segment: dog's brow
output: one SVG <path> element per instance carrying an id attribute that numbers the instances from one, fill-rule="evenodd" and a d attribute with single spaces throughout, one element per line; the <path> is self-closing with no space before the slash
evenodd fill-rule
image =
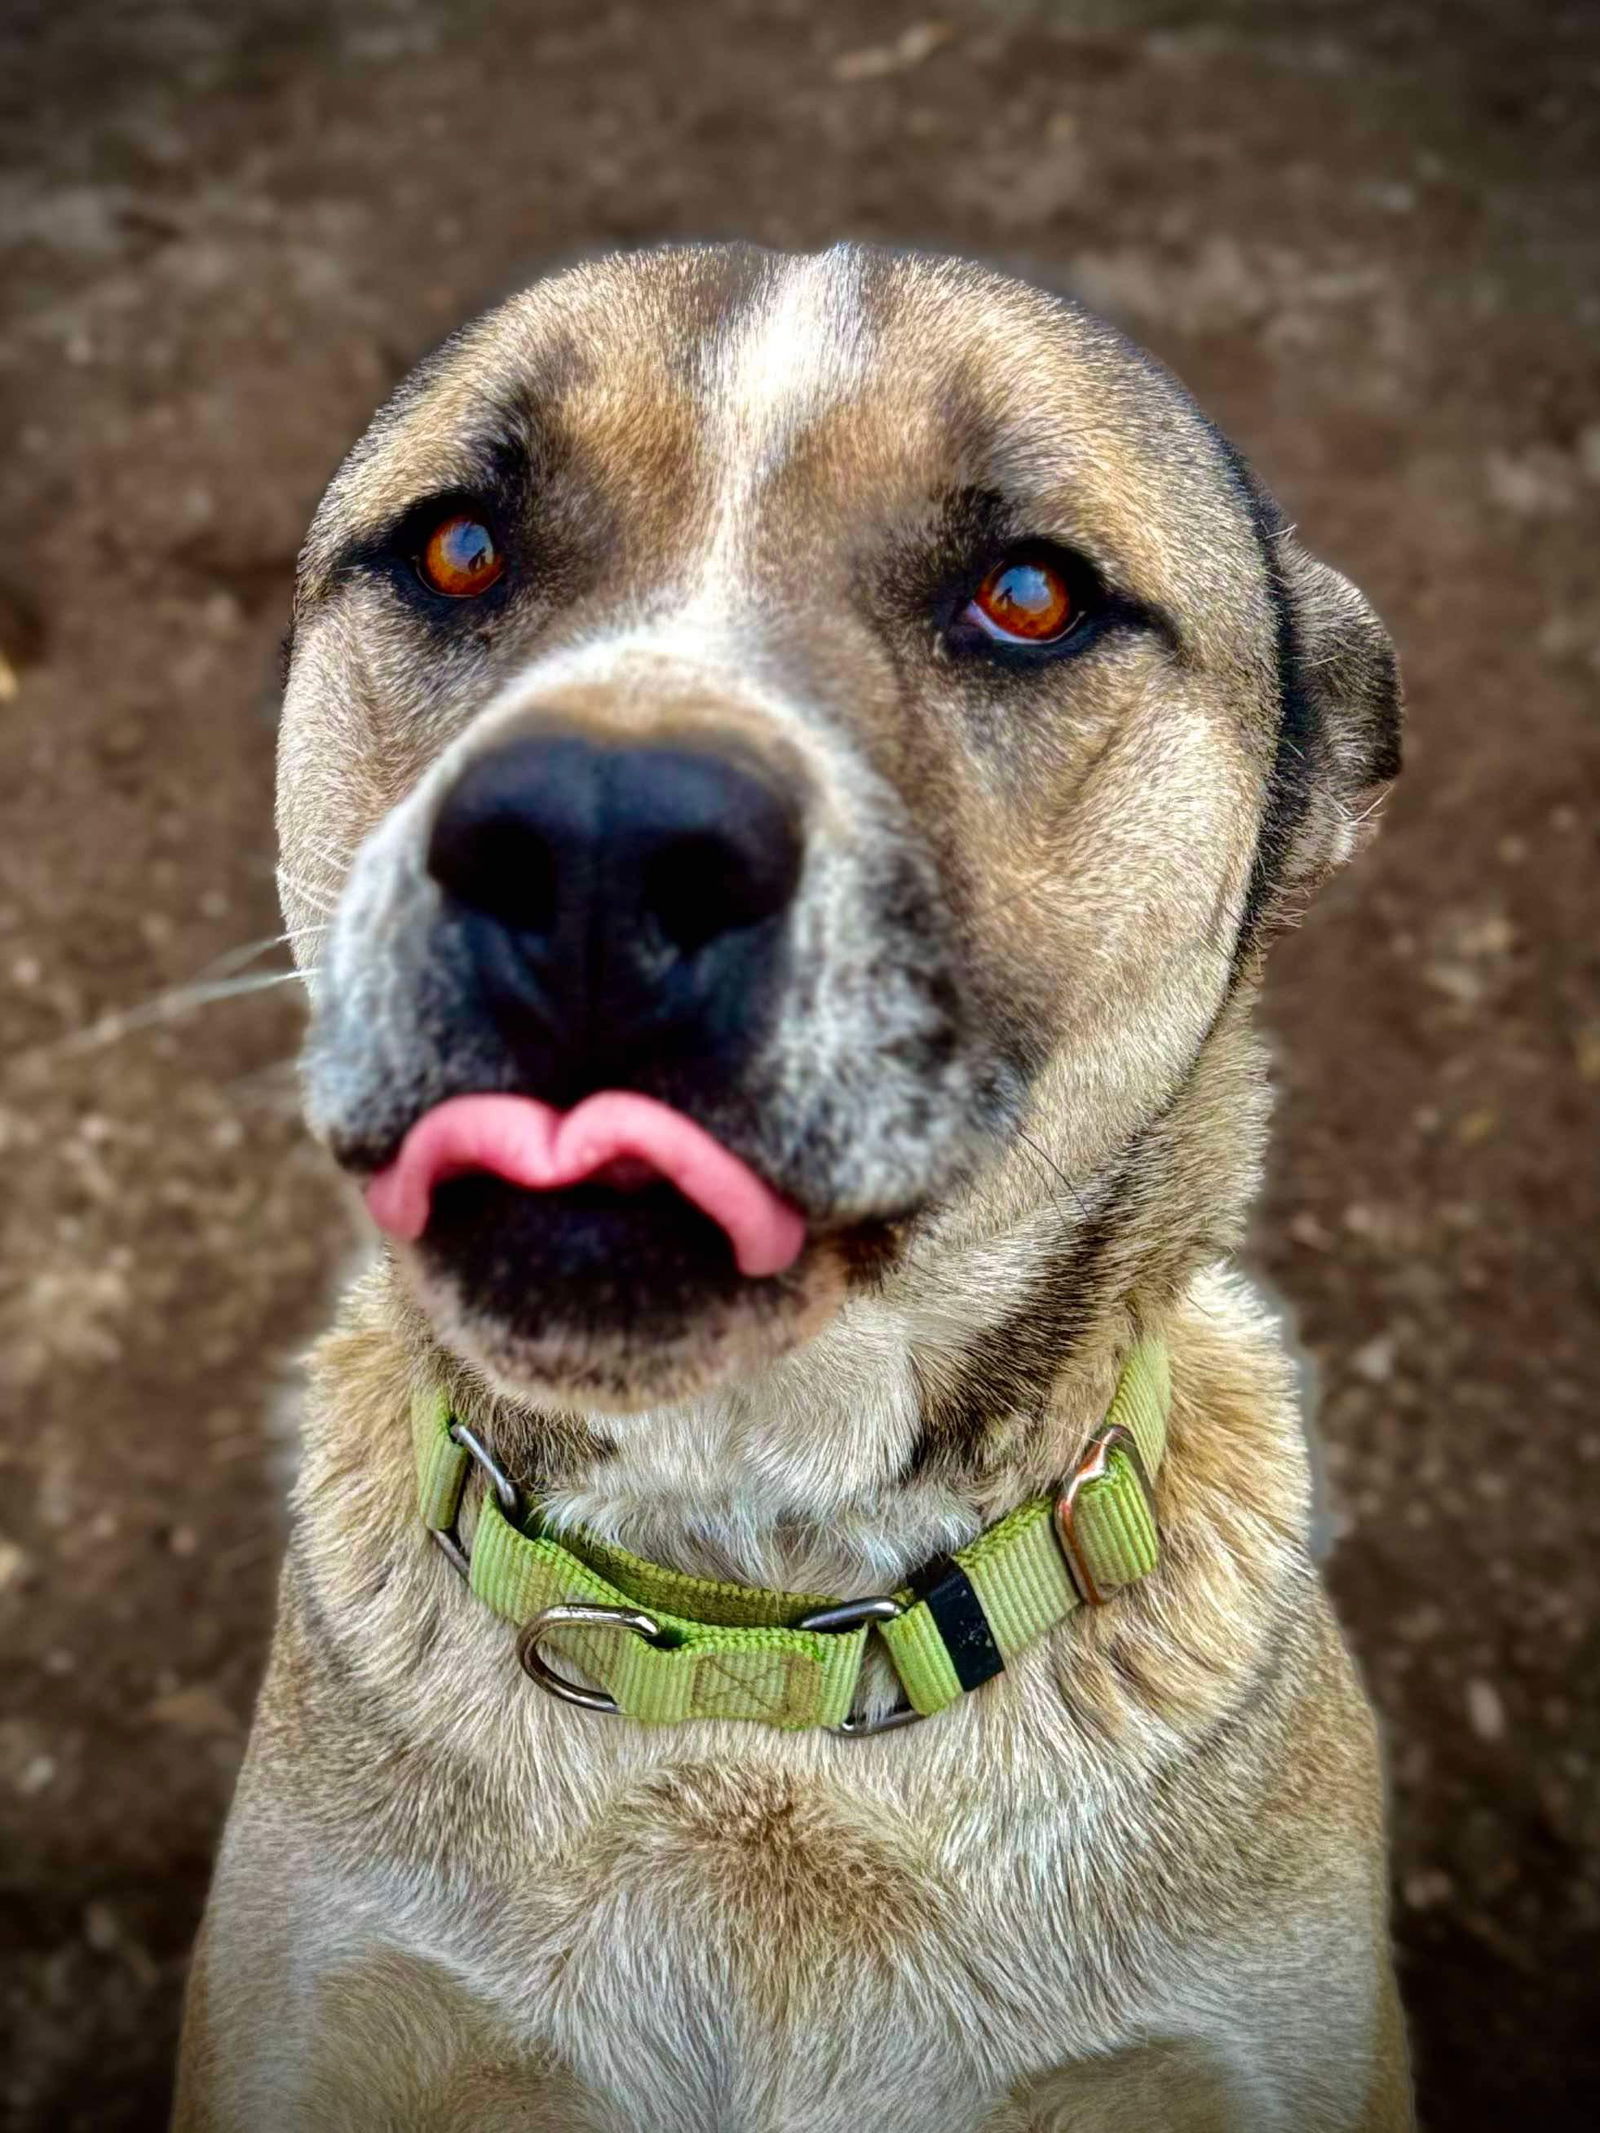
<path id="1" fill-rule="evenodd" d="M 507 412 L 480 430 L 457 437 L 441 449 L 432 468 L 418 469 L 412 490 L 385 500 L 385 507 L 358 523 L 338 545 L 315 557 L 316 587 L 329 587 L 380 557 L 412 517 L 431 503 L 470 498 L 496 503 L 509 511 L 524 501 L 540 455 L 541 429 L 530 411 Z"/>

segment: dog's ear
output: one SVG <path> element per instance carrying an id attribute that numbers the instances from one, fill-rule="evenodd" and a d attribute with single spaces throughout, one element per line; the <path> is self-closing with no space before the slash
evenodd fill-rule
<path id="1" fill-rule="evenodd" d="M 1401 765 L 1401 690 L 1394 645 L 1372 606 L 1346 578 L 1301 549 L 1289 531 L 1269 536 L 1270 582 L 1278 619 L 1281 698 L 1278 742 L 1247 911 L 1246 932 L 1253 933 L 1282 906 L 1287 892 L 1307 889 L 1351 853 L 1364 813 L 1365 796 L 1397 775 Z"/>
<path id="2" fill-rule="evenodd" d="M 1308 696 L 1327 743 L 1330 766 L 1346 801 L 1354 801 L 1374 786 L 1395 778 L 1401 766 L 1401 692 L 1396 654 L 1387 630 L 1363 594 L 1339 572 L 1309 555 L 1288 535 L 1279 539 L 1278 558 L 1292 623 L 1295 679 Z"/>

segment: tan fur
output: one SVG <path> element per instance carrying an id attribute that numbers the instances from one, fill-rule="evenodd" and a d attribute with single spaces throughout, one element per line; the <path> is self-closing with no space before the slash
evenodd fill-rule
<path id="1" fill-rule="evenodd" d="M 1278 536 L 1275 597 L 1243 493 L 1186 401 L 1097 324 L 976 269 L 847 250 L 798 262 L 712 248 L 595 263 L 481 321 L 376 427 L 334 484 L 306 548 L 283 755 L 284 882 L 291 925 L 338 910 L 316 986 L 312 1116 L 337 1142 L 383 1099 L 371 1045 L 428 1085 L 408 1005 L 426 900 L 414 856 L 440 794 L 469 757 L 520 730 L 706 734 L 758 753 L 804 795 L 813 867 L 794 922 L 807 999 L 762 1054 L 761 1161 L 815 1216 L 799 1269 L 650 1343 L 593 1320 L 513 1329 L 404 1253 L 361 1281 L 316 1357 L 277 1636 L 191 1986 L 175 2123 L 181 2133 L 450 2127 L 756 2133 L 1399 2131 L 1412 2123 L 1385 1925 L 1381 1791 L 1372 1721 L 1309 1561 L 1307 1458 L 1275 1329 L 1225 1261 L 1255 1181 L 1265 1098 L 1249 1009 L 1265 926 L 1347 848 L 1358 795 L 1383 772 L 1393 687 L 1380 630 L 1357 595 Z M 714 1722 L 651 1730 L 544 1697 L 516 1672 L 505 1627 L 466 1592 L 417 1524 L 407 1413 L 414 1386 L 441 1381 L 548 1511 L 679 1567 L 846 1596 L 882 1590 L 1065 1472 L 1103 1411 L 1131 1334 L 1165 1333 L 1176 1387 L 1155 1575 L 1072 1621 L 937 1720 L 864 1740 Z M 964 677 L 867 606 L 949 489 L 1002 492 L 1159 617 L 1026 692 Z M 506 399 L 538 408 L 551 555 L 572 544 L 568 595 L 535 582 L 494 633 L 432 645 L 341 552 L 416 500 L 467 479 L 473 427 Z M 923 1111 L 900 1109 L 884 1059 L 919 959 L 942 962 L 968 1009 Z M 1254 935 L 1239 932 L 1282 765 L 1275 613 L 1292 613 L 1317 720 Z M 872 867 L 922 883 L 931 931 L 904 937 L 871 900 Z M 1008 1117 L 974 1122 L 1013 1031 L 1042 1036 Z"/>

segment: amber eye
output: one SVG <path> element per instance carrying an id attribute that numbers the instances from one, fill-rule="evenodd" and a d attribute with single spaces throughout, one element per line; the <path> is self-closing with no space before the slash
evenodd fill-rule
<path id="1" fill-rule="evenodd" d="M 1047 562 L 1029 560 L 1006 563 L 988 574 L 964 614 L 996 640 L 1033 644 L 1049 643 L 1065 635 L 1077 619 L 1073 599 L 1060 573 Z"/>
<path id="2" fill-rule="evenodd" d="M 448 516 L 432 531 L 418 561 L 421 575 L 432 590 L 451 597 L 466 598 L 485 592 L 502 574 L 505 565 L 487 525 L 465 513 Z"/>

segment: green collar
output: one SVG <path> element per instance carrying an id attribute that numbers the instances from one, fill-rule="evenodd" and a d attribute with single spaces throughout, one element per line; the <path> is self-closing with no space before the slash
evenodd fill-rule
<path id="1" fill-rule="evenodd" d="M 1130 1349 L 1104 1424 L 1061 1489 L 1022 1504 L 966 1546 L 934 1562 L 893 1595 L 845 1602 L 693 1577 L 643 1560 L 588 1534 L 553 1539 L 439 1391 L 420 1393 L 413 1410 L 421 1518 L 474 1593 L 519 1629 L 518 1656 L 533 1680 L 566 1700 L 652 1724 L 711 1717 L 760 1720 L 783 1728 L 871 1733 L 933 1715 L 985 1681 L 1082 1604 L 1094 1604 L 1155 1568 L 1159 1546 L 1151 1485 L 1164 1451 L 1170 1388 L 1166 1347 L 1147 1337 Z M 881 1636 L 906 1700 L 885 1718 L 852 1717 L 870 1631 Z M 466 1484 L 475 1463 L 488 1480 L 468 1554 L 455 1531 Z M 562 1653 L 600 1688 L 569 1681 L 548 1663 L 549 1647 Z"/>

